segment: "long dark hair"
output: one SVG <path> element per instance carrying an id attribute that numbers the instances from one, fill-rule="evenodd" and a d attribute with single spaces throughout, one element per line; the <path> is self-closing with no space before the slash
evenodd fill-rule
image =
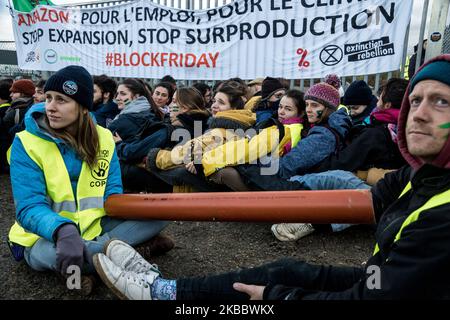
<path id="1" fill-rule="evenodd" d="M 243 99 L 246 96 L 247 90 L 245 86 L 236 81 L 228 81 L 230 80 L 223 82 L 221 86 L 217 89 L 216 93 L 220 92 L 226 95 L 227 95 L 228 99 L 230 103 L 231 109 L 244 109 L 245 103 Z"/>
<path id="2" fill-rule="evenodd" d="M 285 97 L 292 99 L 297 109 L 299 116 L 301 113 L 305 113 L 306 108 L 306 104 L 304 100 L 304 93 L 300 91 L 295 89 L 291 89 L 286 92 L 284 96 Z"/>
<path id="3" fill-rule="evenodd" d="M 119 83 L 125 86 L 135 95 L 143 96 L 147 99 L 149 104 L 150 104 L 152 111 L 162 120 L 164 116 L 164 115 L 161 110 L 159 110 L 151 96 L 150 92 L 149 91 L 146 87 L 142 80 L 138 79 L 130 78 L 128 78 Z"/>
<path id="4" fill-rule="evenodd" d="M 167 105 L 169 105 L 172 101 L 173 95 L 175 90 L 173 89 L 172 85 L 168 82 L 160 82 L 154 87 L 155 89 L 159 87 L 165 88 L 168 92 L 168 100 Z"/>

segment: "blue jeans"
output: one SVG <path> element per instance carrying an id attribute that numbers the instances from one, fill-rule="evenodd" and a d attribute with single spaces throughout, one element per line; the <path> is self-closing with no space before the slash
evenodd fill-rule
<path id="1" fill-rule="evenodd" d="M 102 234 L 98 236 L 93 240 L 90 241 L 84 240 L 87 251 L 88 260 L 83 268 L 83 273 L 94 273 L 94 268 L 92 262 L 92 258 L 94 254 L 102 252 L 104 246 L 107 241 L 114 238 L 119 239 L 133 246 L 139 245 L 157 235 L 163 229 L 170 223 L 166 221 L 142 220 L 125 220 L 113 218 L 107 216 L 102 218 L 101 224 L 102 226 Z M 25 260 L 32 269 L 39 271 L 52 270 L 57 271 L 56 266 L 56 244 L 43 238 L 41 238 L 31 247 L 26 248 L 24 254 Z"/>
<path id="2" fill-rule="evenodd" d="M 341 170 L 332 170 L 328 171 L 319 173 L 308 174 L 300 176 L 294 176 L 290 178 L 290 181 L 297 181 L 303 184 L 308 187 L 312 190 L 325 190 L 348 189 L 368 189 L 372 188 L 350 172 Z M 351 226 L 351 224 L 330 224 L 333 232 L 341 231 Z"/>

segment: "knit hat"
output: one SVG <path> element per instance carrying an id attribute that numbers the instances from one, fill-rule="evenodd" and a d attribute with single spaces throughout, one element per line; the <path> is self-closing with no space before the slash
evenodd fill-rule
<path id="1" fill-rule="evenodd" d="M 27 79 L 23 79 L 15 81 L 14 82 L 9 91 L 15 93 L 21 93 L 28 97 L 32 97 L 35 93 L 35 86 L 33 82 L 31 80 Z"/>
<path id="2" fill-rule="evenodd" d="M 338 75 L 334 74 L 329 74 L 325 76 L 324 81 L 326 83 L 332 86 L 336 89 L 337 89 L 338 91 L 341 86 L 341 81 Z"/>
<path id="3" fill-rule="evenodd" d="M 256 78 L 256 79 L 249 81 L 247 84 L 249 87 L 255 85 L 261 85 L 263 83 L 264 79 L 265 78 Z"/>
<path id="4" fill-rule="evenodd" d="M 410 92 L 412 92 L 416 84 L 421 81 L 426 80 L 435 80 L 443 83 L 450 86 L 450 80 L 449 76 L 450 72 L 450 61 L 436 61 L 425 66 L 416 73 L 412 79 L 410 85 Z"/>
<path id="5" fill-rule="evenodd" d="M 305 92 L 304 100 L 312 100 L 322 104 L 326 107 L 336 110 L 340 103 L 340 98 L 339 91 L 331 85 L 322 82 L 314 85 Z"/>
<path id="6" fill-rule="evenodd" d="M 372 91 L 365 81 L 361 80 L 352 82 L 346 91 L 343 98 L 343 103 L 348 106 L 351 105 L 370 105 L 372 98 Z"/>
<path id="7" fill-rule="evenodd" d="M 93 109 L 93 79 L 89 72 L 84 68 L 80 66 L 72 66 L 74 65 L 62 68 L 49 78 L 46 83 L 44 88 L 44 92 L 51 91 L 59 92 L 73 99 L 81 105 L 85 107 L 90 111 Z"/>
<path id="8" fill-rule="evenodd" d="M 412 90 L 419 81 L 428 80 L 435 80 L 450 86 L 450 79 L 447 78 L 450 71 L 450 54 L 442 54 L 442 55 L 435 57 L 428 61 L 419 69 L 411 80 L 408 91 L 411 92 Z M 422 166 L 426 161 L 418 156 L 411 155 L 408 149 L 406 138 L 406 125 L 411 106 L 409 100 L 409 94 L 406 93 L 403 100 L 398 121 L 398 144 L 400 151 L 407 162 L 416 170 Z M 431 164 L 436 167 L 450 169 L 450 137 L 447 137 L 447 140 L 440 152 L 432 162 Z"/>
<path id="9" fill-rule="evenodd" d="M 285 88 L 280 81 L 274 78 L 270 77 L 266 77 L 262 83 L 261 96 L 263 100 L 266 99 L 270 98 L 272 94 L 281 89 L 285 89 Z"/>

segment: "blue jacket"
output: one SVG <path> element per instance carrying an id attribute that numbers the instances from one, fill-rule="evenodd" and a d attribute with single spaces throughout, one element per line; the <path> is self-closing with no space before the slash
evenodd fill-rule
<path id="1" fill-rule="evenodd" d="M 121 138 L 126 143 L 139 139 L 139 136 L 148 125 L 157 121 L 161 121 L 161 119 L 156 116 L 146 98 L 142 96 L 134 100 L 121 111 L 112 122 L 108 125 L 108 129 L 114 134 L 118 134 Z"/>
<path id="2" fill-rule="evenodd" d="M 101 126 L 106 128 L 107 126 L 107 122 L 109 122 L 113 120 L 117 115 L 120 111 L 118 108 L 117 104 L 112 101 L 97 106 L 96 110 L 92 112 L 95 117 L 97 124 Z"/>
<path id="3" fill-rule="evenodd" d="M 60 216 L 53 211 L 48 203 L 44 173 L 34 161 L 27 154 L 20 139 L 16 136 L 12 145 L 10 169 L 12 188 L 16 210 L 16 219 L 23 228 L 44 238 L 54 243 L 54 233 L 62 224 L 69 223 L 74 223 L 70 220 Z M 82 162 L 74 151 L 60 140 L 52 137 L 45 129 L 38 124 L 39 119 L 43 119 L 45 108 L 43 104 L 39 104 L 32 107 L 25 116 L 25 126 L 27 131 L 46 140 L 53 141 L 57 144 L 69 174 L 73 191 L 76 195 L 78 178 L 81 171 Z M 119 163 L 115 150 L 111 160 L 104 198 L 105 202 L 110 195 L 123 193 Z"/>
<path id="4" fill-rule="evenodd" d="M 336 142 L 336 137 L 330 129 L 321 125 L 316 125 L 310 129 L 307 136 L 301 140 L 291 151 L 280 159 L 278 175 L 284 179 L 288 179 L 293 176 L 305 174 L 315 166 L 319 164 L 337 149 Z M 341 137 L 343 142 L 351 126 L 351 118 L 343 108 L 333 113 L 332 113 L 328 120 L 328 126 L 334 129 Z"/>

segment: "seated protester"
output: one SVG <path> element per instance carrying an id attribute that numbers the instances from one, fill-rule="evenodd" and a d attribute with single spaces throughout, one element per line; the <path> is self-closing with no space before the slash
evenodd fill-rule
<path id="1" fill-rule="evenodd" d="M 344 170 L 354 172 L 361 170 L 368 170 L 372 168 L 395 169 L 402 167 L 405 163 L 401 155 L 397 145 L 397 127 L 398 117 L 403 97 L 409 82 L 403 79 L 393 78 L 388 81 L 382 88 L 380 98 L 377 104 L 377 109 L 370 115 L 371 123 L 361 130 L 358 135 L 353 138 L 352 142 L 337 154 L 332 154 L 319 165 L 316 171 L 321 172 L 329 170 Z M 372 177 L 370 177 L 370 185 L 376 183 Z"/>
<path id="2" fill-rule="evenodd" d="M 174 90 L 171 84 L 167 82 L 159 82 L 155 87 L 153 91 L 152 98 L 156 105 L 163 114 L 167 114 L 170 112 L 168 107 L 171 103 L 174 92 Z"/>
<path id="3" fill-rule="evenodd" d="M 25 122 L 26 129 L 15 136 L 11 151 L 11 180 L 16 210 L 16 223 L 10 228 L 8 243 L 17 262 L 24 259 L 33 270 L 42 271 L 50 270 L 57 272 L 66 278 L 77 271 L 68 267 L 78 267 L 82 275 L 95 272 L 92 263 L 92 255 L 102 251 L 104 244 L 113 238 L 121 239 L 133 246 L 145 243 L 149 246 L 167 223 L 163 221 L 144 221 L 115 219 L 107 216 L 103 205 L 110 195 L 122 193 L 120 171 L 112 135 L 109 131 L 97 125 L 89 112 L 93 106 L 93 88 L 92 77 L 82 66 L 67 66 L 50 77 L 45 85 L 46 103 L 34 105 L 26 115 Z M 106 183 L 93 183 L 101 180 Z"/>
<path id="4" fill-rule="evenodd" d="M 194 84 L 193 83 L 193 87 L 199 91 L 203 97 L 205 102 L 206 109 L 210 109 L 210 108 L 212 104 L 212 91 L 210 86 L 205 83 L 202 83 L 198 82 Z"/>
<path id="5" fill-rule="evenodd" d="M 94 85 L 94 109 L 93 114 L 96 120 L 99 125 L 106 128 L 119 113 L 120 111 L 117 105 L 113 100 L 116 94 L 117 88 L 117 83 L 111 78 L 105 75 L 102 75 L 93 77 Z"/>
<path id="6" fill-rule="evenodd" d="M 256 113 L 256 119 L 257 123 L 261 122 L 270 118 L 273 114 L 277 112 L 280 99 L 285 93 L 287 89 L 283 85 L 278 79 L 270 77 L 266 77 L 262 83 L 261 96 L 257 96 L 250 99 L 246 104 L 245 109 L 249 109 Z"/>
<path id="7" fill-rule="evenodd" d="M 252 80 L 247 83 L 249 94 L 249 98 L 255 97 L 257 96 L 261 96 L 262 84 L 262 83 L 264 80 L 264 78 L 257 78 L 253 80 Z"/>
<path id="8" fill-rule="evenodd" d="M 163 119 L 163 115 L 152 99 L 143 83 L 137 79 L 128 78 L 119 84 L 115 99 L 120 112 L 109 125 L 108 128 L 113 134 L 116 142 L 121 141 L 129 142 L 135 140 L 146 126 L 150 123 L 157 121 L 161 121 Z"/>
<path id="9" fill-rule="evenodd" d="M 194 164 L 201 164 L 201 157 L 205 151 L 223 144 L 230 140 L 239 139 L 243 138 L 239 135 L 255 124 L 255 116 L 250 110 L 243 110 L 244 104 L 243 96 L 246 94 L 246 88 L 240 84 L 234 81 L 226 81 L 220 87 L 215 95 L 212 107 L 212 117 L 209 122 L 209 130 L 201 136 L 178 145 L 171 150 L 164 150 L 154 149 L 150 150 L 147 161 L 147 168 L 154 174 L 171 185 L 185 185 L 193 186 L 198 191 L 213 191 L 213 186 L 194 174 L 196 171 Z"/>
<path id="10" fill-rule="evenodd" d="M 350 115 L 352 119 L 353 127 L 369 123 L 369 117 L 372 111 L 377 105 L 377 99 L 372 93 L 372 91 L 365 81 L 361 80 L 352 82 L 345 92 L 343 99 L 343 104 L 349 109 Z"/>
<path id="11" fill-rule="evenodd" d="M 281 156 L 287 154 L 291 149 L 297 145 L 301 138 L 305 111 L 305 103 L 303 99 L 303 93 L 297 90 L 289 90 L 280 100 L 277 119 L 270 118 L 257 126 L 264 128 L 252 137 L 228 142 L 216 148 L 206 152 L 203 156 L 202 161 L 203 170 L 205 177 L 215 183 L 219 184 L 223 184 L 235 191 L 245 191 L 250 189 L 241 181 L 239 174 L 232 166 L 247 163 L 255 163 L 258 159 L 267 155 L 273 152 L 277 152 Z"/>
<path id="12" fill-rule="evenodd" d="M 7 173 L 9 172 L 9 166 L 7 162 L 6 155 L 7 151 L 11 144 L 12 138 L 10 137 L 6 128 L 3 124 L 2 120 L 7 111 L 11 105 L 10 89 L 11 85 L 9 82 L 1 80 L 0 83 L 0 174 Z"/>
<path id="13" fill-rule="evenodd" d="M 329 180 L 337 181 L 334 172 L 311 178 L 307 175 L 303 180 L 295 181 L 290 184 L 284 181 L 298 175 L 302 176 L 315 170 L 318 165 L 331 154 L 338 153 L 351 126 L 351 119 L 344 108 L 335 111 L 339 105 L 339 93 L 336 88 L 326 83 L 320 83 L 313 86 L 305 93 L 306 113 L 310 128 L 308 132 L 289 153 L 280 158 L 273 156 L 268 166 L 242 165 L 236 167 L 242 178 L 244 184 L 254 190 L 285 190 L 318 189 Z M 301 232 L 295 232 L 296 236 L 301 237 L 315 231 L 311 224 L 287 224 L 283 223 L 272 225 L 272 231 L 277 238 L 284 241 L 293 239 L 284 235 L 290 232 L 293 226 L 298 227 L 294 230 L 301 230 Z M 348 181 L 339 188 L 365 188 L 364 183 L 349 173 L 343 173 Z M 350 225 L 331 225 L 332 231 L 341 231 Z"/>
<path id="14" fill-rule="evenodd" d="M 306 104 L 306 114 L 310 128 L 306 136 L 286 155 L 280 159 L 278 176 L 287 179 L 295 175 L 300 175 L 310 172 L 331 154 L 339 151 L 351 125 L 351 120 L 345 109 L 336 110 L 339 105 L 339 92 L 336 88 L 326 83 L 318 83 L 307 90 L 304 97 Z"/>
<path id="15" fill-rule="evenodd" d="M 240 172 L 244 179 L 253 189 L 260 190 L 278 190 L 278 183 L 273 174 L 275 173 L 276 177 L 282 180 L 286 180 L 294 176 L 301 175 L 314 171 L 320 164 L 325 159 L 331 154 L 339 152 L 342 148 L 345 139 L 351 127 L 351 119 L 345 108 L 337 109 L 339 105 L 339 93 L 336 88 L 326 83 L 318 83 L 306 91 L 305 95 L 307 122 L 303 124 L 306 128 L 310 127 L 307 133 L 291 151 L 281 158 L 275 157 L 263 167 L 275 168 L 277 170 L 271 174 L 261 174 L 261 169 L 259 166 L 247 165 L 241 165 L 235 168 Z"/>
<path id="16" fill-rule="evenodd" d="M 47 80 L 41 80 L 36 84 L 35 88 L 35 92 L 33 96 L 34 101 L 35 105 L 36 103 L 45 102 L 45 96 L 44 89 L 46 81 Z"/>
<path id="17" fill-rule="evenodd" d="M 409 165 L 393 173 L 388 174 L 371 189 L 377 226 L 375 250 L 364 265 L 356 267 L 315 265 L 289 258 L 282 259 L 265 265 L 221 274 L 175 279 L 164 279 L 155 266 L 136 255 L 133 249 L 119 241 L 111 242 L 103 252 L 94 257 L 94 264 L 101 278 L 119 298 L 157 300 L 232 300 L 236 301 L 257 300 L 397 300 L 411 299 L 415 301 L 445 299 L 450 296 L 450 215 L 450 104 L 450 55 L 441 55 L 426 63 L 413 77 L 400 111 L 398 135 L 400 149 Z M 145 271 L 133 267 L 139 263 L 139 267 L 145 265 Z"/>
<path id="18" fill-rule="evenodd" d="M 204 107 L 204 101 L 200 94 L 196 89 L 190 88 L 180 88 L 174 93 L 171 105 L 170 120 L 151 123 L 149 127 L 144 129 L 142 133 L 138 139 L 128 143 L 124 142 L 119 142 L 116 146 L 118 156 L 121 162 L 121 167 L 123 174 L 123 179 L 124 187 L 129 191 L 139 192 L 143 191 L 150 192 L 171 192 L 172 186 L 165 183 L 153 175 L 145 169 L 146 156 L 150 149 L 155 148 L 172 148 L 179 142 L 178 138 L 183 138 L 176 133 L 183 129 L 183 137 L 190 139 L 199 130 L 201 132 L 207 128 L 207 123 L 209 114 Z"/>
<path id="19" fill-rule="evenodd" d="M 23 121 L 26 113 L 29 109 L 34 103 L 33 96 L 35 92 L 35 85 L 31 80 L 27 79 L 21 79 L 14 82 L 10 88 L 11 106 L 6 112 L 2 119 L 1 124 L 8 133 L 12 142 L 15 133 L 22 131 L 25 127 Z"/>
<path id="20" fill-rule="evenodd" d="M 197 125 L 199 130 L 205 130 L 210 115 L 204 106 L 204 99 L 201 103 L 199 92 L 192 88 L 180 88 L 174 93 L 172 101 L 170 105 L 170 111 L 168 121 L 165 119 L 164 121 L 151 123 L 143 131 L 140 135 L 138 140 L 135 140 L 129 143 L 122 142 L 117 145 L 118 156 L 122 161 L 141 164 L 148 152 L 152 148 L 172 148 L 181 141 L 171 138 L 175 130 L 180 129 L 187 130 L 187 134 L 192 138 L 194 134 Z M 156 140 L 162 141 L 159 143 L 154 144 Z"/>

